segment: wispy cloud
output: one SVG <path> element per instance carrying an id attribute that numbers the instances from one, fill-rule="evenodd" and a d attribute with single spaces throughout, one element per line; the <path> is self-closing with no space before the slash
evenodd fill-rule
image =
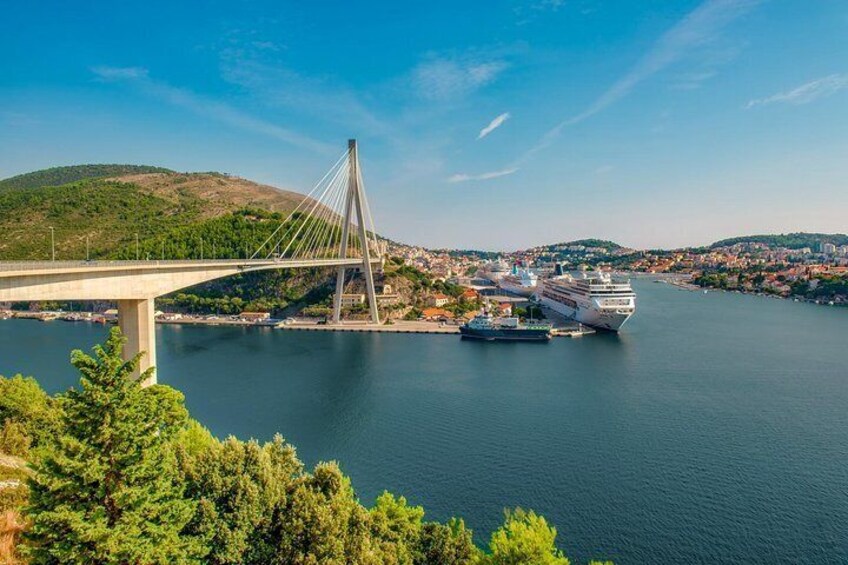
<path id="1" fill-rule="evenodd" d="M 545 134 L 538 144 L 525 154 L 522 161 L 536 152 L 550 145 L 560 134 L 563 129 L 581 122 L 600 112 L 626 96 L 639 84 L 650 77 L 682 59 L 694 49 L 713 41 L 724 28 L 765 0 L 706 0 L 661 36 L 630 70 L 603 93 L 583 111 L 559 123 Z"/>
<path id="2" fill-rule="evenodd" d="M 106 81 L 135 80 L 147 80 L 149 76 L 149 72 L 146 68 L 138 67 L 117 67 L 99 66 L 92 69 L 95 74 L 99 78 Z"/>
<path id="3" fill-rule="evenodd" d="M 557 11 L 566 4 L 566 0 L 521 0 L 514 6 L 513 11 L 517 18 L 516 25 L 522 25 L 529 24 L 545 13 L 553 12 Z"/>
<path id="4" fill-rule="evenodd" d="M 775 103 L 784 103 L 796 105 L 803 105 L 834 94 L 839 91 L 848 88 L 848 74 L 831 74 L 831 75 L 812 81 L 785 92 L 778 93 L 768 97 L 750 100 L 746 106 L 748 108 Z"/>
<path id="5" fill-rule="evenodd" d="M 432 100 L 446 100 L 468 94 L 494 81 L 509 66 L 505 61 L 494 59 L 489 60 L 472 55 L 460 57 L 437 57 L 431 55 L 428 59 L 419 64 L 413 71 L 412 78 L 415 88 L 421 97 Z"/>
<path id="6" fill-rule="evenodd" d="M 494 171 L 473 175 L 462 173 L 454 174 L 446 180 L 451 183 L 458 183 L 463 182 L 488 180 L 513 174 L 519 170 L 518 168 L 503 169 L 505 170 Z"/>
<path id="7" fill-rule="evenodd" d="M 245 131 L 268 136 L 305 149 L 322 153 L 328 153 L 334 151 L 329 145 L 239 110 L 227 104 L 198 95 L 188 90 L 176 87 L 150 78 L 148 70 L 140 67 L 117 67 L 99 66 L 91 70 L 99 80 L 124 83 L 138 89 L 146 94 L 178 107 L 184 108 L 194 113 Z"/>
<path id="8" fill-rule="evenodd" d="M 314 119 L 344 125 L 354 131 L 389 135 L 393 128 L 392 124 L 375 115 L 363 102 L 361 95 L 345 85 L 327 76 L 315 77 L 305 76 L 290 68 L 278 54 L 282 49 L 273 42 L 258 41 L 250 37 L 246 39 L 235 32 L 228 35 L 226 47 L 219 51 L 221 74 L 223 79 L 238 86 L 265 106 L 275 108 L 285 107 L 301 114 L 310 114 Z M 265 47 L 266 43 L 274 47 Z"/>
<path id="9" fill-rule="evenodd" d="M 479 132 L 477 139 L 481 139 L 487 136 L 502 125 L 506 121 L 511 117 L 510 112 L 506 112 L 501 114 L 496 117 L 485 127 Z"/>

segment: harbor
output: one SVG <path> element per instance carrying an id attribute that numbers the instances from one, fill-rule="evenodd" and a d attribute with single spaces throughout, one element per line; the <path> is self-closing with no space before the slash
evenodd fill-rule
<path id="1" fill-rule="evenodd" d="M 156 323 L 162 325 L 219 326 L 237 326 L 266 327 L 289 331 L 345 332 L 389 333 L 450 335 L 460 335 L 459 323 L 451 322 L 439 322 L 420 320 L 398 320 L 379 325 L 371 324 L 365 321 L 344 321 L 337 324 L 331 324 L 322 319 L 294 318 L 279 320 L 271 318 L 255 319 L 244 318 L 237 316 L 206 316 L 176 315 L 167 313 L 156 316 Z M 117 323 L 117 316 L 109 311 L 103 313 L 85 312 L 57 312 L 1 311 L 0 320 L 15 319 L 43 321 L 84 322 L 98 324 Z M 545 309 L 545 314 L 552 325 L 551 337 L 580 337 L 596 333 L 592 328 L 579 324 L 549 309 Z"/>

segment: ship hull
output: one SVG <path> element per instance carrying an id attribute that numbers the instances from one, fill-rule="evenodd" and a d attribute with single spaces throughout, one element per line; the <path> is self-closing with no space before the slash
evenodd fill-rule
<path id="1" fill-rule="evenodd" d="M 498 283 L 499 287 L 503 290 L 517 295 L 528 297 L 536 292 L 536 286 L 525 286 L 516 284 L 512 284 L 501 279 Z"/>
<path id="2" fill-rule="evenodd" d="M 618 332 L 627 321 L 631 317 L 632 313 L 623 313 L 610 309 L 592 308 L 583 307 L 579 305 L 572 307 L 561 302 L 542 296 L 541 299 L 542 304 L 561 314 L 582 324 L 590 326 L 594 328 L 614 332 Z"/>
<path id="3" fill-rule="evenodd" d="M 508 329 L 503 328 L 495 329 L 474 329 L 461 326 L 460 331 L 463 339 L 474 339 L 488 341 L 548 341 L 551 337 L 550 331 L 546 329 Z"/>

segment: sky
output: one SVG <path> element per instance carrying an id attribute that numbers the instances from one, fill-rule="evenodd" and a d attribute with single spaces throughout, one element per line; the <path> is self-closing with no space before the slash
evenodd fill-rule
<path id="1" fill-rule="evenodd" d="M 218 171 L 306 193 L 345 149 L 348 138 L 357 138 L 366 189 L 378 230 L 391 239 L 433 247 L 509 250 L 594 236 L 638 248 L 697 246 L 734 235 L 799 231 L 847 232 L 848 216 L 848 1 L 835 0 L 506 0 L 402 2 L 177 1 L 54 2 L 4 2 L 0 54 L 0 178 L 61 164 L 129 163 L 165 166 L 180 171 Z"/>

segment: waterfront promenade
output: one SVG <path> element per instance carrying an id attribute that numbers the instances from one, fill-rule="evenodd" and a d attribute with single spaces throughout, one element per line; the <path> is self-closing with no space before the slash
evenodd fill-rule
<path id="1" fill-rule="evenodd" d="M 272 320 L 253 321 L 234 316 L 197 316 L 183 315 L 176 319 L 165 315 L 156 318 L 156 324 L 166 325 L 215 326 L 233 326 L 266 327 L 292 331 L 396 333 L 455 335 L 460 333 L 458 324 L 421 320 L 396 320 L 387 324 L 375 325 L 365 321 L 347 320 L 336 324 L 326 323 L 321 320 L 306 318 L 290 318 L 284 321 Z M 0 315 L 0 319 L 12 318 L 38 320 L 45 322 L 102 323 L 114 322 L 104 318 L 102 314 L 87 312 L 61 313 L 53 312 L 16 312 L 2 311 Z M 578 324 L 546 308 L 546 315 L 553 326 L 552 336 L 557 337 L 579 337 L 596 333 L 593 329 Z"/>

